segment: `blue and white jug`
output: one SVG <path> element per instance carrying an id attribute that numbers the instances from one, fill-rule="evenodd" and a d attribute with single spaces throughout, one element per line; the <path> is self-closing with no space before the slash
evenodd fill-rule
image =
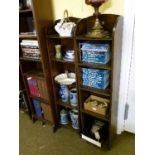
<path id="1" fill-rule="evenodd" d="M 76 88 L 74 88 L 70 90 L 69 99 L 71 105 L 73 106 L 77 106 L 78 104 L 77 96 L 77 92 Z"/>
<path id="2" fill-rule="evenodd" d="M 69 90 L 67 86 L 68 85 L 60 85 L 60 87 L 59 94 L 62 101 L 63 102 L 68 102 L 69 100 Z"/>
<path id="3" fill-rule="evenodd" d="M 68 112 L 64 109 L 63 108 L 60 112 L 60 124 L 64 124 L 62 125 L 68 124 L 69 120 L 68 122 Z"/>
<path id="4" fill-rule="evenodd" d="M 72 127 L 75 129 L 79 129 L 79 121 L 78 110 L 72 109 L 74 110 L 70 110 L 70 116 L 72 124 Z"/>

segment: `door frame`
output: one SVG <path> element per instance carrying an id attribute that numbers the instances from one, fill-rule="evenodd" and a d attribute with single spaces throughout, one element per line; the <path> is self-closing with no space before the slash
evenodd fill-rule
<path id="1" fill-rule="evenodd" d="M 117 126 L 117 134 L 121 134 L 125 129 L 124 112 L 125 114 L 125 105 L 127 101 L 128 85 L 129 73 L 131 57 L 132 52 L 133 48 L 134 27 L 134 0 L 124 0 L 124 19 L 122 45 L 122 51 L 121 68 L 120 83 L 119 100 L 118 109 Z"/>

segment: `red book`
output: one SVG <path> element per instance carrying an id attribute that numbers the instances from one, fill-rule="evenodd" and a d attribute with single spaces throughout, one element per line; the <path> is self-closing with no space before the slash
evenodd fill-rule
<path id="1" fill-rule="evenodd" d="M 33 86 L 34 92 L 34 96 L 40 97 L 40 94 L 38 86 L 37 81 L 34 77 L 33 80 Z"/>
<path id="2" fill-rule="evenodd" d="M 30 94 L 33 95 L 34 93 L 32 80 L 32 77 L 27 77 L 27 80 Z"/>

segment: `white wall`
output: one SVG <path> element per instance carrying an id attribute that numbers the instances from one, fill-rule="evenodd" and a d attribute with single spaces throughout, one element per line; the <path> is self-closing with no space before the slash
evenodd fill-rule
<path id="1" fill-rule="evenodd" d="M 89 16 L 91 16 L 94 12 L 94 11 L 93 7 L 90 6 L 85 4 L 85 0 L 51 0 L 51 4 L 53 9 L 53 15 L 54 19 L 58 19 L 63 18 L 63 13 L 65 9 L 67 9 L 69 13 L 69 16 L 72 16 L 82 18 Z M 103 13 L 107 13 L 114 14 L 123 15 L 123 0 L 108 0 L 107 2 L 100 7 L 100 12 Z"/>
<path id="2" fill-rule="evenodd" d="M 118 118 L 117 133 L 120 134 L 123 130 L 124 132 L 125 123 L 124 119 L 125 103 L 129 102 L 128 101 L 127 95 L 128 87 L 129 72 L 131 59 L 131 56 L 133 48 L 133 43 L 134 25 L 134 0 L 125 0 L 124 3 L 124 18 L 123 35 L 123 41 L 122 54 L 121 73 L 120 86 L 119 99 L 118 114 Z M 129 96 L 130 99 L 133 96 Z M 133 92 L 134 93 L 130 93 L 130 95 L 135 93 Z M 134 124 L 134 119 L 133 121 L 133 126 Z M 133 103 L 128 103 L 131 104 Z"/>

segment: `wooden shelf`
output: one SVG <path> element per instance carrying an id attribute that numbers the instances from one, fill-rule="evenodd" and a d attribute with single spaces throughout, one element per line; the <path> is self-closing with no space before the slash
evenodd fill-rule
<path id="1" fill-rule="evenodd" d="M 49 105 L 49 101 L 45 99 L 31 95 L 32 94 L 29 94 L 30 98 L 32 98 L 40 101 L 44 103 Z"/>
<path id="2" fill-rule="evenodd" d="M 34 70 L 24 73 L 24 76 L 30 76 L 37 77 L 38 78 L 46 80 L 45 79 L 43 72 L 33 71 Z"/>
<path id="3" fill-rule="evenodd" d="M 23 34 L 19 34 L 19 38 L 22 39 L 37 39 L 37 35 L 35 34 L 30 34 L 27 33 Z"/>
<path id="4" fill-rule="evenodd" d="M 74 60 L 72 63 L 72 61 L 68 61 L 61 59 L 51 58 L 52 61 L 64 63 L 71 64 L 75 64 Z"/>
<path id="5" fill-rule="evenodd" d="M 39 59 L 34 59 L 30 58 L 20 57 L 20 60 L 24 61 L 28 61 L 41 62 L 41 58 Z"/>
<path id="6" fill-rule="evenodd" d="M 82 62 L 78 64 L 80 67 L 85 67 L 99 69 L 104 69 L 111 70 L 111 68 L 110 63 L 104 65 L 102 64 L 86 63 Z"/>
<path id="7" fill-rule="evenodd" d="M 64 125 L 59 123 L 59 126 L 62 127 L 70 128 L 71 129 L 78 132 L 81 130 L 77 129 L 74 129 L 72 126 L 71 121 L 70 123 L 70 120 L 68 124 L 64 124 Z"/>
<path id="8" fill-rule="evenodd" d="M 24 13 L 28 13 L 32 12 L 32 9 L 22 9 L 24 10 L 19 10 L 19 12 L 20 14 Z"/>
<path id="9" fill-rule="evenodd" d="M 76 37 L 77 40 L 81 40 L 94 41 L 103 41 L 101 40 L 108 41 L 112 41 L 112 37 L 111 36 L 108 38 L 91 38 L 85 36 L 85 35 L 81 35 Z"/>
<path id="10" fill-rule="evenodd" d="M 74 39 L 74 37 L 72 36 L 66 37 L 68 36 L 59 36 L 58 34 L 55 34 L 51 35 L 47 35 L 46 37 L 50 39 L 50 38 L 53 39 L 51 38 L 58 39 L 66 39 L 64 38 L 69 39 Z"/>
<path id="11" fill-rule="evenodd" d="M 85 91 L 94 93 L 100 95 L 104 95 L 110 97 L 111 95 L 110 89 L 108 89 L 102 90 L 90 87 L 84 86 L 80 86 L 80 89 Z"/>
<path id="12" fill-rule="evenodd" d="M 63 102 L 60 100 L 56 103 L 59 105 L 66 108 L 73 109 L 77 109 L 78 111 L 78 107 L 76 106 L 77 107 L 71 106 L 69 102 Z"/>
<path id="13" fill-rule="evenodd" d="M 109 118 L 106 116 L 99 114 L 98 114 L 94 112 L 89 111 L 87 110 L 81 109 L 81 112 L 92 116 L 105 121 L 109 122 Z"/>

